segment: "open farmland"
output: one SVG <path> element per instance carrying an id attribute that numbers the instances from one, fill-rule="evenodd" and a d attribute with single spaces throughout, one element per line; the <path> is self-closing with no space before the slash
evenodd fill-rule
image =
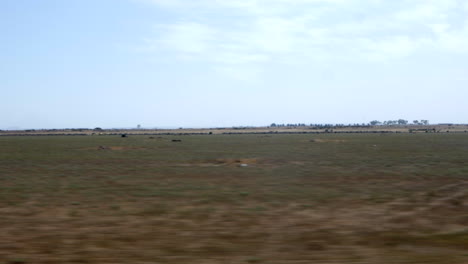
<path id="1" fill-rule="evenodd" d="M 233 135 L 165 136 L 76 136 L 0 137 L 0 263 L 225 263 L 268 263 L 272 264 L 305 263 L 468 263 L 468 133 L 406 133 L 400 134 Z"/>

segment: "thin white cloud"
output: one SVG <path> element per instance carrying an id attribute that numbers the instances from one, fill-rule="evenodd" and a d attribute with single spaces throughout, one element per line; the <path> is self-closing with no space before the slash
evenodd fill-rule
<path id="1" fill-rule="evenodd" d="M 369 60 L 374 61 L 385 61 L 391 58 L 400 58 L 408 56 L 416 50 L 420 44 L 406 36 L 397 36 L 386 39 L 382 39 L 375 41 L 371 41 L 367 40 L 367 43 L 362 46 L 366 48 L 364 52 Z"/>
<path id="2" fill-rule="evenodd" d="M 454 53 L 459 53 L 468 54 L 468 20 L 464 26 L 461 30 L 450 30 L 445 26 L 435 27 L 434 31 L 436 34 L 437 38 L 436 42 L 436 46 L 441 48 L 442 50 Z"/>
<path id="3" fill-rule="evenodd" d="M 259 82 L 259 76 L 261 76 L 263 72 L 261 68 L 259 67 L 254 66 L 240 67 L 236 67 L 232 65 L 222 65 L 215 68 L 214 67 L 215 72 L 222 75 L 239 81 L 258 82 Z"/>
<path id="4" fill-rule="evenodd" d="M 217 34 L 216 30 L 207 25 L 191 22 L 186 23 L 178 23 L 173 25 L 169 25 L 164 28 L 166 35 L 160 41 L 169 47 L 173 48 L 182 52 L 193 53 L 200 53 L 209 52 L 212 44 L 216 39 Z"/>
<path id="5" fill-rule="evenodd" d="M 375 61 L 385 61 L 404 58 L 418 52 L 434 50 L 455 53 L 468 53 L 468 4 L 461 0 L 398 0 L 394 1 L 372 0 L 359 1 L 355 0 L 145 0 L 174 13 L 177 20 L 166 25 L 159 25 L 153 43 L 161 43 L 165 51 L 189 55 L 193 59 L 211 61 L 220 68 L 232 70 L 234 65 L 249 65 L 269 62 L 282 63 L 320 61 L 360 60 Z"/>
<path id="6" fill-rule="evenodd" d="M 447 18 L 447 11 L 450 10 L 449 5 L 441 5 L 433 2 L 429 2 L 421 4 L 408 8 L 407 8 L 396 13 L 395 18 L 398 20 L 407 22 L 418 23 L 425 23 L 433 21 L 444 20 Z M 451 1 L 445 0 L 444 1 L 440 1 L 437 3 L 447 3 Z"/>

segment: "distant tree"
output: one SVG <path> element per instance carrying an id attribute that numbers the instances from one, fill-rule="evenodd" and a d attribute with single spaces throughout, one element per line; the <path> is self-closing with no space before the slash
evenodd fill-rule
<path id="1" fill-rule="evenodd" d="M 269 126 L 271 127 L 275 127 L 278 126 L 274 123 L 273 123 Z"/>
<path id="2" fill-rule="evenodd" d="M 421 123 L 424 125 L 428 125 L 429 123 L 429 121 L 427 120 L 421 120 Z"/>
<path id="3" fill-rule="evenodd" d="M 94 128 L 95 131 L 102 131 L 102 128 L 98 127 Z"/>
<path id="4" fill-rule="evenodd" d="M 397 125 L 398 124 L 398 120 L 387 120 L 389 121 L 384 121 L 384 125 L 389 125 L 389 126 L 393 125 Z"/>
<path id="5" fill-rule="evenodd" d="M 419 125 L 420 124 L 418 120 L 413 120 L 413 124 L 415 125 Z"/>
<path id="6" fill-rule="evenodd" d="M 402 119 L 400 119 L 396 122 L 400 125 L 406 125 L 408 122 L 409 121 Z"/>
<path id="7" fill-rule="evenodd" d="M 374 120 L 368 123 L 373 126 L 381 124 L 381 122 L 377 120 Z"/>

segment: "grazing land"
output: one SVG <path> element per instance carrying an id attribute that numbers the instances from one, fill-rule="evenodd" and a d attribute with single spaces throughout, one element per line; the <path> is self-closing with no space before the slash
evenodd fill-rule
<path id="1" fill-rule="evenodd" d="M 348 263 L 416 263 L 459 264 L 468 263 L 468 133 L 377 133 L 373 134 L 293 134 L 240 135 L 134 136 L 49 136 L 0 137 L 0 262 L 8 264 L 31 263 L 208 263 L 267 263 L 271 264 Z"/>

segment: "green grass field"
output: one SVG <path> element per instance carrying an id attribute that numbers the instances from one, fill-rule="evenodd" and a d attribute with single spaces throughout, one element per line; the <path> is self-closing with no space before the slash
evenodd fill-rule
<path id="1" fill-rule="evenodd" d="M 151 138 L 147 136 L 132 136 L 125 138 L 114 136 L 23 137 L 0 137 L 0 263 L 220 263 L 295 263 L 436 263 L 459 264 L 468 263 L 468 134 L 331 134 L 309 135 L 241 135 L 169 136 Z M 171 142 L 179 138 L 183 142 Z"/>

